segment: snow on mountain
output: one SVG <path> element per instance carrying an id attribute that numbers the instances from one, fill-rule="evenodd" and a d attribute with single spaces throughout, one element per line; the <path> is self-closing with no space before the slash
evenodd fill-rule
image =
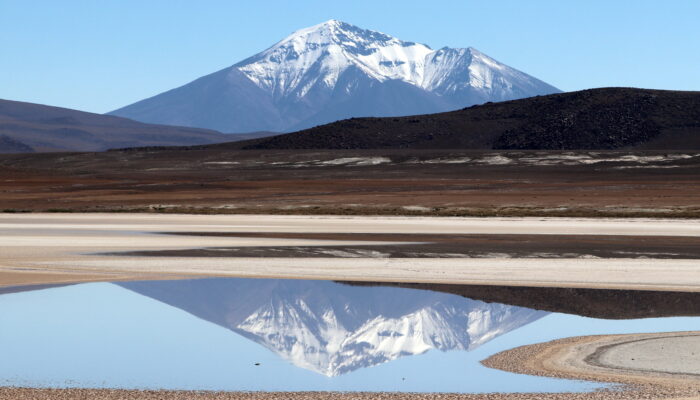
<path id="1" fill-rule="evenodd" d="M 483 303 L 458 296 L 419 290 L 379 287 L 352 287 L 331 282 L 315 281 L 232 279 L 209 279 L 211 280 L 119 283 L 124 287 L 182 309 L 198 317 L 218 324 L 261 344 L 295 365 L 328 376 L 335 376 L 390 361 L 405 356 L 421 354 L 433 349 L 444 351 L 455 350 L 471 350 L 496 337 L 541 318 L 548 313 L 505 305 Z"/>
<path id="2" fill-rule="evenodd" d="M 299 97 L 305 96 L 314 85 L 319 84 L 332 88 L 336 85 L 340 76 L 347 68 L 354 66 L 370 77 L 381 82 L 391 79 L 399 79 L 415 85 L 421 85 L 425 56 L 433 51 L 425 45 L 401 41 L 385 34 L 360 29 L 335 19 L 321 24 L 300 30 L 263 52 L 234 66 L 241 71 L 261 88 L 272 93 L 273 97 L 280 98 L 292 95 Z"/>
<path id="3" fill-rule="evenodd" d="M 230 132 L 260 131 L 264 130 L 290 131 L 353 116 L 393 116 L 446 111 L 488 101 L 498 101 L 559 92 L 556 88 L 501 63 L 472 48 L 433 50 L 426 45 L 403 41 L 383 33 L 362 29 L 337 20 L 330 21 L 297 31 L 261 53 L 183 86 L 117 110 L 113 114 L 143 121 L 203 127 Z"/>

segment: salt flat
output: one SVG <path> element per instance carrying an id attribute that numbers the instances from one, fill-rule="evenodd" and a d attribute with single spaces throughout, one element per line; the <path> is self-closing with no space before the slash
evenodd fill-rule
<path id="1" fill-rule="evenodd" d="M 107 233 L 119 231 L 162 232 L 170 231 L 211 232 L 245 231 L 250 232 L 344 232 L 367 233 L 466 233 L 489 234 L 579 234 L 696 236 L 700 236 L 700 220 L 693 219 L 581 218 L 513 217 L 504 218 L 430 217 L 350 216 L 319 216 L 255 215 L 202 215 L 180 214 L 114 213 L 30 213 L 26 214 L 0 214 L 0 235 L 5 235 L 8 230 L 16 231 L 24 229 L 53 231 L 57 230 L 100 231 Z"/>
<path id="2" fill-rule="evenodd" d="M 358 217 L 243 215 L 96 214 L 0 214 L 0 285 L 17 284 L 17 275 L 30 276 L 21 283 L 47 283 L 47 277 L 66 275 L 57 281 L 101 280 L 209 276 L 270 277 L 370 281 L 509 285 L 695 291 L 700 291 L 700 259 L 614 258 L 437 258 L 342 258 L 158 257 L 123 255 L 118 253 L 128 251 L 260 246 L 278 246 L 381 245 L 392 241 L 361 241 L 196 235 L 202 233 L 264 232 L 402 234 L 409 233 L 494 235 L 499 234 L 666 236 L 700 237 L 700 221 L 690 220 L 535 218 Z"/>

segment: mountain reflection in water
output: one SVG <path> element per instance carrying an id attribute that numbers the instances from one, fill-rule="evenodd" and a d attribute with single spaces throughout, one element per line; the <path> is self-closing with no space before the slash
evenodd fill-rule
<path id="1" fill-rule="evenodd" d="M 420 290 L 384 287 L 354 287 L 327 281 L 276 280 L 268 279 L 203 279 L 199 280 L 127 282 L 118 285 L 183 310 L 195 316 L 227 328 L 264 346 L 297 366 L 328 376 L 336 376 L 396 359 L 403 356 L 421 354 L 433 349 L 445 350 L 471 350 L 492 339 L 544 317 L 549 313 L 513 306 L 477 301 L 449 294 Z"/>

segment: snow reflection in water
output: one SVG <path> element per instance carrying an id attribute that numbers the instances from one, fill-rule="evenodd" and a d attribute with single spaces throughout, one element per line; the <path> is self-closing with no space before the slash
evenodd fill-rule
<path id="1" fill-rule="evenodd" d="M 511 331 L 545 316 L 546 312 L 498 304 L 489 304 L 452 295 L 428 291 L 381 287 L 354 287 L 326 281 L 270 280 L 219 280 L 208 280 L 122 283 L 121 286 L 176 307 L 198 317 L 232 330 L 266 347 L 297 366 L 328 376 L 336 376 L 396 359 L 403 356 L 421 354 L 432 349 L 447 350 L 470 350 L 504 333 Z"/>

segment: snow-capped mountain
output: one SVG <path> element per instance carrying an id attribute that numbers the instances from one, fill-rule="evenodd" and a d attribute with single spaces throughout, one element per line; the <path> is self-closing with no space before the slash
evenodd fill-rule
<path id="1" fill-rule="evenodd" d="M 496 337 L 541 318 L 548 313 L 506 305 L 485 303 L 453 295 L 420 290 L 380 287 L 352 287 L 331 282 L 315 281 L 237 279 L 209 279 L 209 280 L 120 283 L 121 286 L 184 310 L 200 318 L 216 323 L 261 344 L 297 366 L 329 376 L 335 376 L 396 359 L 400 357 L 418 354 L 431 350 L 470 350 Z"/>
<path id="2" fill-rule="evenodd" d="M 292 131 L 349 117 L 410 115 L 446 111 L 489 101 L 499 101 L 559 92 L 556 88 L 501 63 L 472 48 L 434 50 L 426 45 L 403 41 L 383 33 L 362 29 L 337 20 L 330 21 L 297 31 L 261 53 L 180 87 L 116 110 L 112 114 L 146 122 L 207 128 L 228 132 L 275 131 Z"/>
<path id="3" fill-rule="evenodd" d="M 371 78 L 381 82 L 392 79 L 401 80 L 418 86 L 422 85 L 425 57 L 433 51 L 425 45 L 409 42 L 405 42 L 381 33 L 360 29 L 340 21 L 332 20 L 325 23 L 298 31 L 265 51 L 236 65 L 246 76 L 258 86 L 271 93 L 276 98 L 283 98 L 291 96 L 304 97 L 317 85 L 332 88 L 336 86 L 341 75 L 348 69 L 354 67 Z"/>

